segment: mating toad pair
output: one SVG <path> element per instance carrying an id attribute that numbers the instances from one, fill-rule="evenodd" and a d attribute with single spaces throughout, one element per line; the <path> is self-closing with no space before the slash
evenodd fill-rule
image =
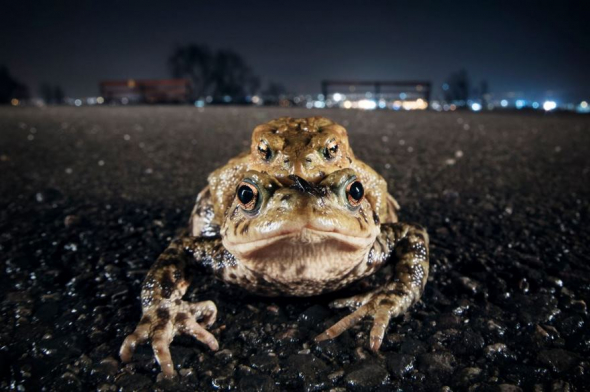
<path id="1" fill-rule="evenodd" d="M 235 158 L 209 176 L 208 185 L 199 195 L 186 232 L 170 244 L 151 268 L 143 284 L 141 295 L 143 315 L 135 331 L 126 338 L 121 347 L 120 356 L 124 362 L 130 361 L 137 344 L 149 341 L 165 377 L 175 376 L 169 347 L 175 335 L 182 333 L 191 335 L 214 350 L 220 348 L 217 339 L 207 330 L 216 320 L 217 309 L 212 301 L 190 303 L 182 299 L 196 271 L 207 270 L 217 278 L 258 294 L 268 296 L 312 296 L 340 289 L 375 273 L 388 263 L 394 263 L 394 272 L 385 285 L 363 294 L 333 302 L 335 308 L 347 307 L 355 310 L 314 339 L 318 341 L 335 338 L 367 316 L 374 318 L 369 340 L 371 349 L 378 350 L 391 317 L 401 315 L 421 297 L 428 275 L 428 234 L 420 226 L 397 222 L 397 202 L 388 194 L 385 180 L 370 167 L 353 156 L 345 128 L 327 119 L 318 117 L 303 119 L 281 118 L 259 126 L 253 131 L 251 151 Z"/>

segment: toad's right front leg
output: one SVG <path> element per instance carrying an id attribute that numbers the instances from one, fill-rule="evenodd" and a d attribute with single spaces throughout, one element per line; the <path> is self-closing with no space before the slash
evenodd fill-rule
<path id="1" fill-rule="evenodd" d="M 176 375 L 171 357 L 169 346 L 175 336 L 180 333 L 191 335 L 214 350 L 218 350 L 219 345 L 215 337 L 205 329 L 211 326 L 215 322 L 217 311 L 215 304 L 211 301 L 192 303 L 181 300 L 191 282 L 195 267 L 195 257 L 206 254 L 220 247 L 220 239 L 198 239 L 187 235 L 173 241 L 169 246 L 160 256 L 149 272 L 143 284 L 141 296 L 143 315 L 134 332 L 126 337 L 120 349 L 120 357 L 123 362 L 129 362 L 133 356 L 136 346 L 149 340 L 164 377 L 172 377 Z"/>

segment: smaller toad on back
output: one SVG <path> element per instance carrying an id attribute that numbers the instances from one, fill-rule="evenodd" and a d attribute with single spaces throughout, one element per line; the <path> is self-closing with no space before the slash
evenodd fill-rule
<path id="1" fill-rule="evenodd" d="M 214 171 L 208 178 L 209 186 L 199 195 L 201 206 L 208 205 L 213 212 L 208 219 L 193 220 L 193 235 L 201 235 L 203 231 L 210 230 L 211 225 L 218 227 L 224 214 L 230 206 L 235 194 L 235 184 L 240 181 L 246 171 L 251 170 L 267 173 L 288 186 L 292 181 L 288 177 L 294 175 L 312 183 L 317 183 L 334 171 L 350 168 L 355 171 L 367 190 L 366 197 L 376 212 L 381 223 L 394 223 L 398 221 L 396 210 L 400 209 L 396 201 L 387 191 L 387 182 L 369 166 L 355 157 L 349 144 L 347 132 L 345 128 L 329 119 L 321 117 L 299 118 L 282 117 L 258 126 L 253 131 L 250 152 L 242 154 L 232 159 L 224 166 Z"/>

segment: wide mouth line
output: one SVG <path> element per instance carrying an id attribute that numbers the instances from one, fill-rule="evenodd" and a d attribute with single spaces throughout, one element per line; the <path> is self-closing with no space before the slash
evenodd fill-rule
<path id="1" fill-rule="evenodd" d="M 299 229 L 288 230 L 274 235 L 252 241 L 236 242 L 233 243 L 234 246 L 246 245 L 250 246 L 254 246 L 258 244 L 271 244 L 291 237 L 295 237 L 302 234 L 305 230 L 313 234 L 323 235 L 344 241 L 347 239 L 358 241 L 368 240 L 370 236 L 358 236 L 350 235 L 332 230 L 331 231 L 314 228 L 309 225 L 306 225 Z"/>

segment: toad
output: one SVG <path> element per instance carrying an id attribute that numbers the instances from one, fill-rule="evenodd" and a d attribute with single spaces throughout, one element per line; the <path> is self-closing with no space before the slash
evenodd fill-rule
<path id="1" fill-rule="evenodd" d="M 142 316 L 134 332 L 127 336 L 119 351 L 123 362 L 129 362 L 137 345 L 149 341 L 165 378 L 176 375 L 170 352 L 170 344 L 177 334 L 191 335 L 214 351 L 220 347 L 217 338 L 207 330 L 216 321 L 217 307 L 212 301 L 192 303 L 182 300 L 196 273 L 209 273 L 223 281 L 263 296 L 314 296 L 339 290 L 376 273 L 388 265 L 393 266 L 393 274 L 382 286 L 361 294 L 334 301 L 331 305 L 336 308 L 349 308 L 354 310 L 314 339 L 318 341 L 335 338 L 366 317 L 374 318 L 369 338 L 370 349 L 379 350 L 390 319 L 405 313 L 421 296 L 428 276 L 428 235 L 420 225 L 397 222 L 381 222 L 377 203 L 369 199 L 363 177 L 352 167 L 345 167 L 310 182 L 297 174 L 271 175 L 268 171 L 246 170 L 233 186 L 231 203 L 218 218 L 210 198 L 202 197 L 198 200 L 188 229 L 168 246 L 149 271 L 141 290 Z M 195 233 L 195 221 L 201 222 L 201 229 Z"/>

